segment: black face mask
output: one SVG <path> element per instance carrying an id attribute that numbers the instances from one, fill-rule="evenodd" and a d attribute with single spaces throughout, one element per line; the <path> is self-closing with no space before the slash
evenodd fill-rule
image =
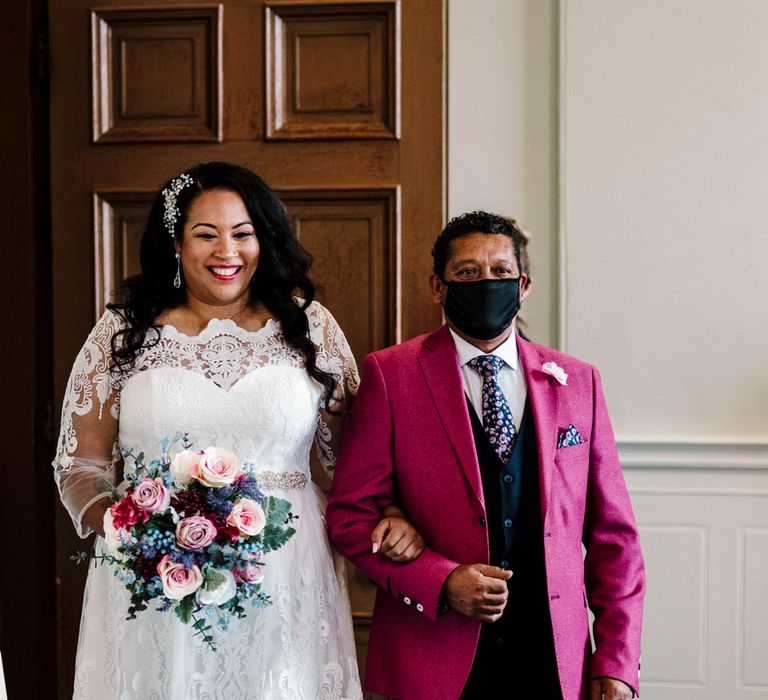
<path id="1" fill-rule="evenodd" d="M 518 311 L 520 304 L 520 293 L 519 278 L 508 278 L 462 282 L 443 282 L 448 290 L 444 304 L 445 315 L 456 327 L 469 337 L 480 340 L 489 340 L 500 335 L 509 327 Z"/>

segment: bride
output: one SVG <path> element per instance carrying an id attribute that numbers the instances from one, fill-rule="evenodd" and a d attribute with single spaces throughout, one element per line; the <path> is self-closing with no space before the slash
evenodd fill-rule
<path id="1" fill-rule="evenodd" d="M 309 462 L 313 440 L 324 468 L 332 474 L 337 427 L 357 388 L 357 369 L 345 337 L 329 311 L 313 300 L 314 288 L 306 274 L 311 260 L 292 232 L 280 200 L 258 176 L 241 166 L 206 162 L 170 180 L 154 200 L 141 244 L 141 274 L 123 284 L 123 303 L 110 306 L 91 333 L 74 364 L 64 401 L 60 440 L 54 467 L 61 498 L 82 538 L 95 530 L 97 555 L 104 551 L 103 514 L 110 503 L 108 496 L 123 468 L 120 449 L 143 450 L 147 461 L 159 457 L 163 438 L 186 432 L 198 450 L 210 445 L 224 446 L 255 467 L 260 490 L 289 500 L 298 518 L 294 537 L 284 547 L 267 555 L 262 587 L 274 604 L 261 609 L 247 607 L 247 615 L 217 634 L 218 651 L 212 652 L 172 614 L 149 609 L 127 622 L 128 592 L 107 565 L 91 566 L 86 585 L 77 656 L 74 697 L 99 700 L 203 698 L 207 699 L 361 699 L 346 580 L 329 547 L 324 522 L 324 497 L 310 477 Z M 419 555 L 420 538 L 393 507 L 387 522 L 389 545 L 380 550 L 399 560 Z"/>

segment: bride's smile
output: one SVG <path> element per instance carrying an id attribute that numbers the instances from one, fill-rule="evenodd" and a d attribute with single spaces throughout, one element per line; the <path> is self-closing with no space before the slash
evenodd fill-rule
<path id="1" fill-rule="evenodd" d="M 228 281 L 234 280 L 242 268 L 242 265 L 234 265 L 230 266 L 212 266 L 208 268 L 216 279 Z"/>

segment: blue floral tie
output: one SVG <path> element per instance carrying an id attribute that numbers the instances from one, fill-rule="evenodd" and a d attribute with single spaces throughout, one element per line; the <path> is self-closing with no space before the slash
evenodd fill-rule
<path id="1" fill-rule="evenodd" d="M 502 462 L 506 464 L 511 454 L 516 435 L 516 430 L 512 414 L 508 403 L 498 382 L 498 373 L 505 363 L 500 357 L 492 355 L 482 355 L 472 359 L 467 363 L 480 374 L 483 380 L 482 393 L 482 419 L 484 430 L 492 446 Z"/>

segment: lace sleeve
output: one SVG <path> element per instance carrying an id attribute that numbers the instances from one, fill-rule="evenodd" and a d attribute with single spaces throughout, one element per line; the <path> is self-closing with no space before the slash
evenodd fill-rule
<path id="1" fill-rule="evenodd" d="M 321 369 L 334 375 L 337 381 L 337 387 L 331 407 L 343 415 L 334 415 L 325 410 L 321 403 L 319 412 L 315 443 L 320 463 L 331 477 L 335 468 L 337 443 L 343 417 L 350 409 L 359 384 L 359 376 L 356 362 L 343 331 L 329 311 L 319 303 L 313 302 L 307 309 L 310 331 L 310 337 L 318 349 L 317 366 Z"/>
<path id="2" fill-rule="evenodd" d="M 109 370 L 111 339 L 122 326 L 122 319 L 108 310 L 97 323 L 76 358 L 67 386 L 62 408 L 61 427 L 56 457 L 53 463 L 55 480 L 58 486 L 62 502 L 69 513 L 80 537 L 86 537 L 92 530 L 83 521 L 83 516 L 90 506 L 108 495 L 115 482 L 115 463 L 118 458 L 117 442 L 120 385 L 118 380 Z"/>

